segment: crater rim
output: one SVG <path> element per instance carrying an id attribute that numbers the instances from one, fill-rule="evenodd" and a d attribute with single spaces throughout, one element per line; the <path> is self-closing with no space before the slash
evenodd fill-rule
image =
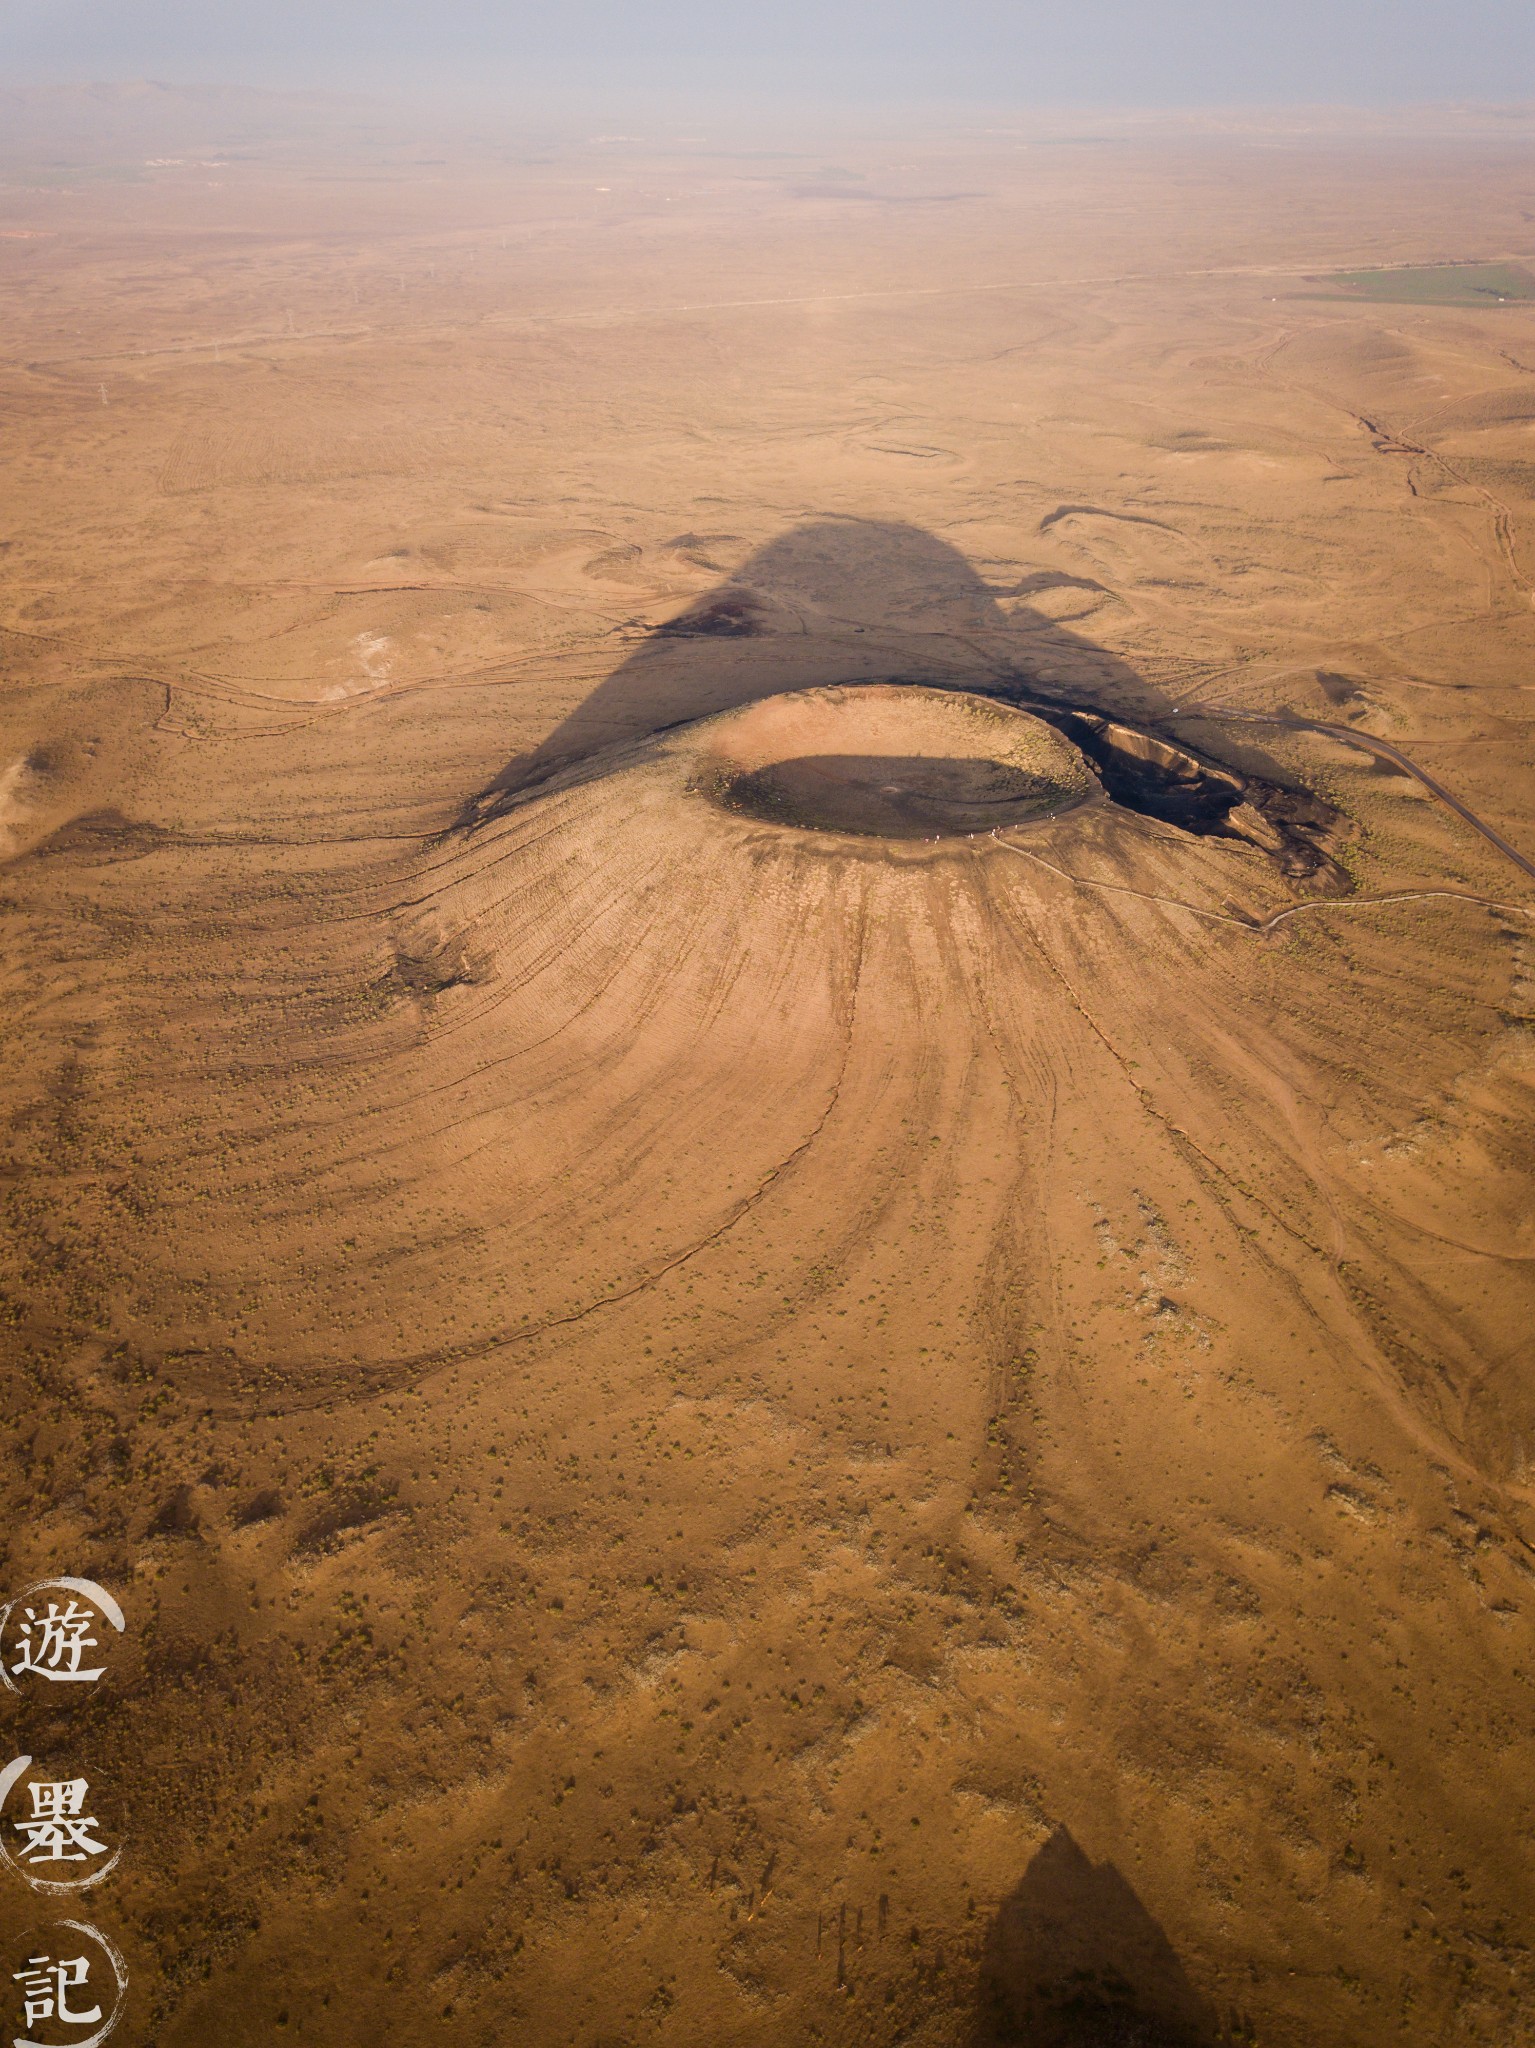
<path id="1" fill-rule="evenodd" d="M 864 840 L 922 841 L 971 839 L 1050 820 L 1103 796 L 1099 783 L 1078 746 L 1034 713 L 980 694 L 932 685 L 872 682 L 817 685 L 773 694 L 709 719 L 700 727 L 690 787 L 731 814 L 770 826 Z"/>

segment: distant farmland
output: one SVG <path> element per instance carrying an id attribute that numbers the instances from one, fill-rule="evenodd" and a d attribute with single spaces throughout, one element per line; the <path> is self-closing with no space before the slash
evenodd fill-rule
<path id="1" fill-rule="evenodd" d="M 1315 280 L 1357 299 L 1412 304 L 1471 306 L 1535 301 L 1535 274 L 1521 265 L 1511 263 L 1449 264 L 1340 271 Z"/>

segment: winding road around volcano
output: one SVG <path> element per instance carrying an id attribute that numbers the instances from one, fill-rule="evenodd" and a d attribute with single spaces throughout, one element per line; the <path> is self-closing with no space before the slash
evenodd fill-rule
<path id="1" fill-rule="evenodd" d="M 1306 719 L 1294 714 L 1269 714 L 1216 706 L 1200 706 L 1198 714 L 1318 733 L 1336 739 L 1403 769 L 1473 828 L 1525 873 L 1535 880 L 1535 864 L 1434 777 L 1391 743 L 1342 725 Z"/>

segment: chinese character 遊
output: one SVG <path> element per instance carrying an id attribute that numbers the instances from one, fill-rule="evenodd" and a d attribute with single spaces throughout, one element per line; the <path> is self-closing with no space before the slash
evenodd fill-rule
<path id="1" fill-rule="evenodd" d="M 25 1608 L 26 1619 L 18 1630 L 20 1657 L 11 1667 L 13 1676 L 30 1672 L 54 1682 L 89 1682 L 101 1678 L 106 1666 L 81 1669 L 81 1656 L 86 1649 L 97 1647 L 97 1639 L 86 1633 L 96 1618 L 89 1607 L 83 1607 L 71 1597 L 62 1611 L 56 1601 L 50 1601 L 41 1618 L 32 1607 Z"/>

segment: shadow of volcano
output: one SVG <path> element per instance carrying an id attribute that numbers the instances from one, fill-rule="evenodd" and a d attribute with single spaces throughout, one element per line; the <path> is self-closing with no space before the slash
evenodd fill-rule
<path id="1" fill-rule="evenodd" d="M 1081 749 L 1112 801 L 1195 834 L 1245 839 L 1261 845 L 1286 871 L 1334 891 L 1349 885 L 1328 850 L 1339 816 L 1255 747 L 1196 717 L 1179 717 L 1164 691 L 1123 660 L 1026 602 L 1052 592 L 1068 606 L 1079 597 L 1083 612 L 1111 594 L 1091 579 L 1044 570 L 1000 591 L 990 586 L 958 549 L 915 525 L 839 517 L 808 522 L 776 538 L 675 618 L 649 631 L 639 646 L 532 750 L 509 761 L 459 819 L 466 826 L 509 808 L 554 778 L 578 779 L 612 750 L 779 693 L 836 683 L 875 681 L 968 691 L 1033 712 L 1059 728 Z M 681 535 L 669 545 L 685 559 L 706 560 L 699 536 Z"/>
<path id="2" fill-rule="evenodd" d="M 1225 2031 L 1190 1982 L 1166 1936 L 1113 1864 L 1093 1864 L 1063 1826 L 1037 1852 L 1018 1887 L 1002 1904 L 988 1933 L 981 1960 L 978 2010 L 970 2048 L 1215 2048 L 1242 2036 Z"/>

